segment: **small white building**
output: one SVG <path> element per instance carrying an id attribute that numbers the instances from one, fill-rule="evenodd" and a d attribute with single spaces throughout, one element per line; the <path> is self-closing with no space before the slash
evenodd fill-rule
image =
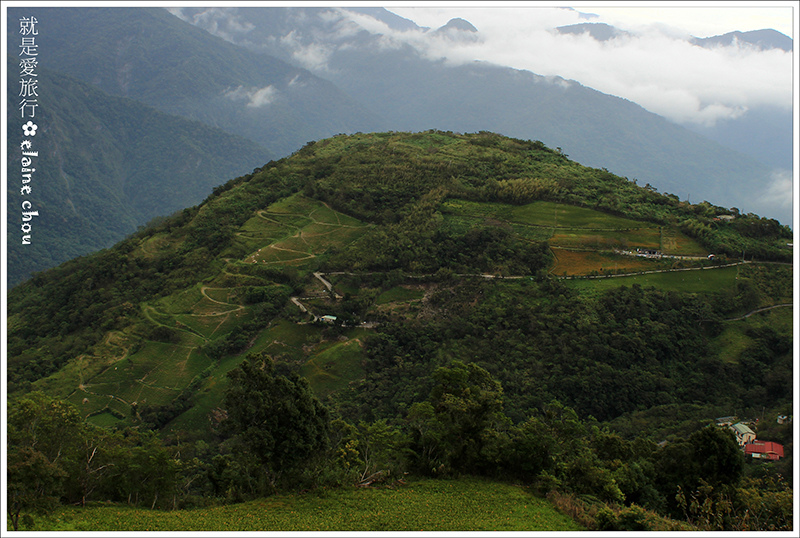
<path id="1" fill-rule="evenodd" d="M 745 424 L 741 423 L 736 423 L 729 427 L 734 431 L 738 443 L 741 447 L 756 440 L 756 434 L 750 427 Z"/>
<path id="2" fill-rule="evenodd" d="M 332 324 L 336 322 L 337 318 L 336 316 L 328 315 L 324 315 L 320 318 L 322 322 Z"/>

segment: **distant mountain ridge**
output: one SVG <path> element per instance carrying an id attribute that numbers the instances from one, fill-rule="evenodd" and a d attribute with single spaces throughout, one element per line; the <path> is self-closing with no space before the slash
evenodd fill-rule
<path id="1" fill-rule="evenodd" d="M 37 15 L 41 21 L 59 21 L 40 37 L 41 49 L 48 51 L 48 65 L 95 86 L 109 94 L 132 98 L 165 112 L 186 117 L 249 139 L 276 155 L 286 155 L 310 140 L 342 132 L 374 130 L 381 127 L 379 120 L 328 81 L 276 58 L 251 52 L 185 23 L 161 8 L 116 8 L 26 8 L 25 13 Z M 9 25 L 17 12 L 12 9 Z M 85 35 L 92 35 L 92 39 L 86 43 Z"/>
<path id="2" fill-rule="evenodd" d="M 790 53 L 793 49 L 793 39 L 773 29 L 762 29 L 760 30 L 748 31 L 744 32 L 738 31 L 729 32 L 724 34 L 703 38 L 699 38 L 695 37 L 691 39 L 692 44 L 708 48 L 712 48 L 720 46 L 734 46 L 737 44 L 748 44 L 762 50 L 780 49 Z"/>
<path id="3" fill-rule="evenodd" d="M 723 34 L 703 38 L 691 37 L 688 41 L 694 45 L 706 48 L 727 47 L 741 45 L 749 45 L 762 50 L 779 49 L 788 52 L 793 51 L 793 39 L 773 29 L 761 29 L 750 31 L 734 31 Z M 555 28 L 558 33 L 578 35 L 586 33 L 596 40 L 602 42 L 624 36 L 633 36 L 634 34 L 605 23 L 593 23 L 589 22 L 562 26 Z"/>
<path id="4" fill-rule="evenodd" d="M 23 198 L 19 190 L 20 120 L 13 94 L 8 96 L 8 206 L 7 218 L 8 228 L 8 284 L 13 286 L 29 276 L 72 258 L 111 246 L 155 217 L 167 215 L 203 200 L 222 179 L 248 173 L 268 160 L 271 154 L 250 141 L 184 118 L 168 115 L 133 100 L 113 96 L 64 75 L 40 67 L 38 79 L 40 86 L 38 122 L 43 130 L 34 140 L 39 154 L 31 193 Z M 33 220 L 31 245 L 20 245 L 20 205 L 23 199 L 30 201 L 39 215 Z M 14 80 L 16 63 L 8 61 L 8 78 Z"/>
<path id="5" fill-rule="evenodd" d="M 557 27 L 556 30 L 562 34 L 571 34 L 578 35 L 587 33 L 594 39 L 598 41 L 606 41 L 621 36 L 631 35 L 630 33 L 619 29 L 604 23 L 580 23 L 571 25 Z"/>
<path id="6" fill-rule="evenodd" d="M 754 158 L 774 168 L 781 169 L 781 173 L 790 174 L 793 166 L 793 122 L 792 113 L 777 106 L 761 105 L 751 107 L 738 117 L 731 119 L 720 119 L 712 126 L 687 123 L 685 127 L 727 147 Z M 704 38 L 693 37 L 688 40 L 693 45 L 709 49 L 729 47 L 748 47 L 764 51 L 776 49 L 791 52 L 794 40 L 772 28 L 753 31 L 743 32 L 738 31 Z M 631 33 L 604 23 L 581 23 L 556 28 L 557 33 L 577 35 L 586 34 L 599 42 L 605 42 L 622 37 L 636 37 Z"/>

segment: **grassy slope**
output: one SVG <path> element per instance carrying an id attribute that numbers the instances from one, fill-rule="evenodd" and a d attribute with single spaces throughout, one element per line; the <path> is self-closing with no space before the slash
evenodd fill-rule
<path id="1" fill-rule="evenodd" d="M 521 487 L 470 478 L 455 480 L 426 480 L 414 481 L 395 489 L 359 489 L 345 488 L 300 495 L 279 495 L 246 503 L 201 509 L 159 512 L 116 505 L 81 508 L 67 507 L 37 521 L 36 530 L 62 531 L 355 531 L 576 531 L 584 529 L 554 508 L 548 501 L 534 496 Z"/>

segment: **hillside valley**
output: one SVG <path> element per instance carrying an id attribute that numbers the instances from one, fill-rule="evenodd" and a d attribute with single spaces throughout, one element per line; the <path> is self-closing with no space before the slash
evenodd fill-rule
<path id="1" fill-rule="evenodd" d="M 202 203 L 153 222 L 112 247 L 37 274 L 10 290 L 8 300 L 8 371 L 11 504 L 26 513 L 42 498 L 74 504 L 105 500 L 154 508 L 198 507 L 250 500 L 280 492 L 332 487 L 401 487 L 405 478 L 482 476 L 522 484 L 575 518 L 578 503 L 594 516 L 575 520 L 589 529 L 673 528 L 685 524 L 703 530 L 791 528 L 792 426 L 774 420 L 792 414 L 793 274 L 792 231 L 775 220 L 708 203 L 691 204 L 598 168 L 587 168 L 541 142 L 485 133 L 438 131 L 343 134 L 307 144 L 294 153 L 219 185 Z M 782 443 L 786 455 L 779 462 L 746 461 L 731 431 L 708 424 L 730 414 L 753 425 L 760 439 Z M 720 507 L 718 519 L 708 520 L 681 501 L 677 491 Z M 34 471 L 52 477 L 45 494 L 29 492 L 23 477 Z"/>

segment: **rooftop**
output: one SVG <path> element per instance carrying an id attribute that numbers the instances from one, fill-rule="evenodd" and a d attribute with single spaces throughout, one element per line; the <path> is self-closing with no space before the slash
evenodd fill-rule
<path id="1" fill-rule="evenodd" d="M 745 454 L 755 454 L 774 455 L 779 458 L 784 457 L 784 449 L 781 444 L 773 442 L 757 441 L 745 445 Z"/>
<path id="2" fill-rule="evenodd" d="M 750 427 L 742 423 L 738 423 L 731 426 L 731 427 L 737 434 L 742 435 L 751 434 L 755 435 L 755 433 Z"/>

